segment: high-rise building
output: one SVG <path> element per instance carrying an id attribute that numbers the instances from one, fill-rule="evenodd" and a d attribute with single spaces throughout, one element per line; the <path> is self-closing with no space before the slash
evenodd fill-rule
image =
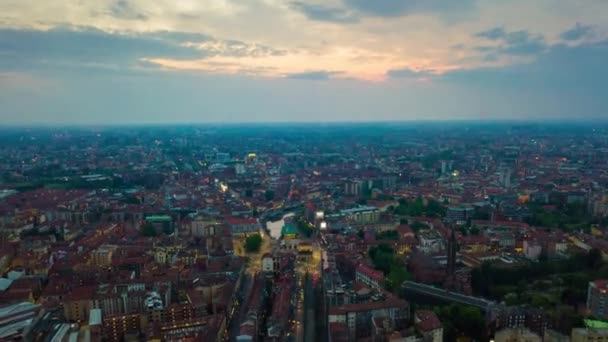
<path id="1" fill-rule="evenodd" d="M 596 280 L 589 283 L 588 289 L 587 300 L 587 308 L 590 312 L 592 316 L 602 319 L 608 319 L 608 280 Z"/>

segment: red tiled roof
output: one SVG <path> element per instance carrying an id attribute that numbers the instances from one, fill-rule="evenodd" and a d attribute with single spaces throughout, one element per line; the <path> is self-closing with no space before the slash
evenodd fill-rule
<path id="1" fill-rule="evenodd" d="M 593 285 L 594 284 L 596 288 L 601 289 L 608 289 L 608 280 L 602 279 L 598 280 L 593 281 Z"/>
<path id="2" fill-rule="evenodd" d="M 345 314 L 349 312 L 364 312 L 392 308 L 406 308 L 408 304 L 406 301 L 396 298 L 388 298 L 383 301 L 374 302 L 370 302 L 351 304 L 347 304 L 339 306 L 332 307 L 328 310 L 330 315 L 340 315 Z"/>
<path id="3" fill-rule="evenodd" d="M 434 312 L 429 310 L 419 310 L 415 312 L 416 320 L 416 326 L 419 330 L 424 331 L 430 331 L 438 329 L 442 327 L 442 325 L 440 321 Z"/>
<path id="4" fill-rule="evenodd" d="M 374 269 L 364 264 L 359 264 L 356 271 L 361 273 L 374 280 L 378 282 L 382 281 L 384 277 L 384 274 L 380 271 Z"/>
<path id="5" fill-rule="evenodd" d="M 252 217 L 248 218 L 244 218 L 228 216 L 226 219 L 227 222 L 232 225 L 249 225 L 256 224 L 258 223 L 257 219 Z"/>

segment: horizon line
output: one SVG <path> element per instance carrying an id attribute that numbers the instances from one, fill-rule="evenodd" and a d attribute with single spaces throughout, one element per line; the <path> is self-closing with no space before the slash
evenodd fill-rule
<path id="1" fill-rule="evenodd" d="M 21 123 L 0 123 L 0 129 L 31 128 L 87 128 L 110 127 L 148 127 L 171 126 L 175 127 L 180 126 L 197 126 L 201 127 L 208 126 L 237 126 L 241 125 L 250 126 L 276 126 L 295 125 L 300 126 L 304 125 L 309 126 L 338 125 L 409 124 L 513 124 L 541 124 L 545 125 L 568 124 L 608 124 L 608 117 L 596 118 L 591 117 L 585 118 L 573 118 L 562 118 L 552 119 L 549 123 L 546 118 L 497 118 L 493 119 L 481 118 L 426 119 L 375 120 L 346 120 L 324 121 L 203 121 L 159 122 L 132 122 L 98 123 L 93 122 L 89 123 L 57 123 L 43 122 Z"/>

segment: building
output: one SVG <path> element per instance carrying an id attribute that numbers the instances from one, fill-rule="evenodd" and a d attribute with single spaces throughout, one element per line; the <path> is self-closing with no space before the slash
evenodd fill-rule
<path id="1" fill-rule="evenodd" d="M 293 222 L 289 221 L 290 222 L 284 222 L 286 223 L 282 226 L 281 233 L 281 237 L 284 239 L 296 239 L 299 237 L 299 233 L 297 228 L 296 227 Z"/>
<path id="2" fill-rule="evenodd" d="M 367 183 L 363 181 L 359 180 L 355 180 L 357 181 L 349 181 L 345 182 L 344 187 L 344 192 L 346 195 L 355 196 L 359 196 L 363 194 L 364 190 L 367 190 Z"/>
<path id="3" fill-rule="evenodd" d="M 523 250 L 524 254 L 527 258 L 532 260 L 536 260 L 541 256 L 542 252 L 542 247 L 538 241 L 534 240 L 524 240 L 523 243 Z"/>
<path id="4" fill-rule="evenodd" d="M 384 278 L 384 274 L 380 271 L 374 269 L 364 264 L 358 264 L 356 271 L 356 280 L 361 282 L 373 288 L 378 289 L 382 289 L 382 281 Z"/>
<path id="5" fill-rule="evenodd" d="M 443 327 L 441 322 L 433 311 L 427 310 L 416 310 L 414 319 L 416 328 L 423 337 L 423 342 L 443 342 Z"/>
<path id="6" fill-rule="evenodd" d="M 538 335 L 525 328 L 508 328 L 496 332 L 494 341 L 497 342 L 542 342 L 542 338 Z"/>
<path id="7" fill-rule="evenodd" d="M 370 206 L 359 206 L 359 207 L 348 209 L 340 210 L 339 215 L 340 216 L 353 221 L 357 223 L 364 224 L 369 224 L 374 223 L 378 221 L 380 217 L 380 211 L 378 208 Z"/>
<path id="8" fill-rule="evenodd" d="M 608 341 L 608 329 L 596 328 L 573 328 L 571 334 L 571 342 L 604 342 Z"/>
<path id="9" fill-rule="evenodd" d="M 91 252 L 91 261 L 92 265 L 99 267 L 107 267 L 111 266 L 112 262 L 112 257 L 116 249 L 116 246 L 101 246 Z"/>
<path id="10" fill-rule="evenodd" d="M 274 272 L 274 260 L 271 254 L 269 253 L 265 253 L 262 257 L 262 270 L 263 272 L 272 273 Z"/>
<path id="11" fill-rule="evenodd" d="M 162 232 L 170 234 L 174 231 L 174 222 L 172 217 L 167 215 L 153 215 L 145 217 L 145 224 L 151 224 L 154 226 L 157 233 L 161 233 Z"/>
<path id="12" fill-rule="evenodd" d="M 500 326 L 505 329 L 518 329 L 525 328 L 526 318 L 526 313 L 524 308 L 518 307 L 508 307 L 501 311 L 500 318 Z"/>
<path id="13" fill-rule="evenodd" d="M 213 236 L 221 229 L 216 221 L 205 217 L 201 215 L 194 218 L 190 224 L 191 232 L 192 237 L 208 237 Z"/>
<path id="14" fill-rule="evenodd" d="M 601 319 L 608 319 L 608 280 L 596 280 L 589 283 L 587 297 L 587 308 L 592 316 Z"/>
<path id="15" fill-rule="evenodd" d="M 259 233 L 261 226 L 257 219 L 252 217 L 244 218 L 230 216 L 225 219 L 233 235 L 246 235 Z"/>
<path id="16" fill-rule="evenodd" d="M 562 334 L 554 330 L 548 329 L 544 332 L 543 338 L 543 342 L 570 342 L 570 337 Z"/>
<path id="17" fill-rule="evenodd" d="M 19 340 L 22 336 L 24 330 L 32 324 L 36 317 L 41 306 L 39 305 L 26 302 L 16 304 L 4 307 L 0 307 L 0 341 L 9 341 L 15 339 Z"/>
<path id="18" fill-rule="evenodd" d="M 474 212 L 474 208 L 461 206 L 456 207 L 452 206 L 447 209 L 446 219 L 448 222 L 461 224 L 472 218 Z"/>
<path id="19" fill-rule="evenodd" d="M 330 325 L 333 323 L 345 323 L 348 328 L 348 332 L 349 340 L 355 340 L 360 337 L 364 337 L 371 336 L 372 329 L 371 322 L 373 317 L 384 317 L 393 322 L 400 320 L 407 321 L 409 314 L 409 303 L 403 300 L 392 297 L 379 301 L 375 301 L 362 303 L 346 304 L 329 308 L 328 320 Z"/>

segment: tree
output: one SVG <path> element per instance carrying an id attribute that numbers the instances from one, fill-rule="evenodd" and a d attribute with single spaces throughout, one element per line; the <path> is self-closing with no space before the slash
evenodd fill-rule
<path id="1" fill-rule="evenodd" d="M 398 240 L 399 236 L 397 231 L 393 230 L 389 230 L 381 232 L 380 232 L 376 234 L 376 240 Z"/>
<path id="2" fill-rule="evenodd" d="M 155 227 L 152 223 L 148 222 L 144 224 L 141 229 L 141 235 L 145 237 L 152 237 L 157 236 L 157 232 Z"/>
<path id="3" fill-rule="evenodd" d="M 389 291 L 393 291 L 398 290 L 403 282 L 411 279 L 412 277 L 410 273 L 408 273 L 403 265 L 399 265 L 393 264 L 390 271 L 385 280 L 385 285 Z"/>
<path id="4" fill-rule="evenodd" d="M 456 335 L 464 334 L 477 340 L 484 340 L 483 335 L 485 331 L 485 321 L 481 312 L 477 307 L 465 306 L 458 304 L 450 304 L 452 305 L 442 307 L 440 310 L 435 310 L 439 313 L 439 317 L 446 327 L 446 334 L 450 340 L 455 339 Z"/>
<path id="5" fill-rule="evenodd" d="M 255 252 L 259 251 L 262 243 L 262 238 L 260 234 L 253 234 L 255 235 L 248 236 L 246 239 L 245 244 L 245 248 L 248 253 Z"/>
<path id="6" fill-rule="evenodd" d="M 272 190 L 266 190 L 264 196 L 266 201 L 270 201 L 273 200 L 275 196 L 275 192 Z"/>
<path id="7" fill-rule="evenodd" d="M 163 232 L 165 235 L 169 235 L 173 234 L 174 230 L 171 223 L 169 222 L 164 222 L 163 225 Z"/>
<path id="8" fill-rule="evenodd" d="M 384 274 L 388 274 L 391 268 L 394 258 L 394 250 L 389 245 L 385 244 L 381 244 L 377 246 L 370 249 L 369 255 L 376 269 L 383 271 Z"/>
<path id="9" fill-rule="evenodd" d="M 423 223 L 416 221 L 411 226 L 412 230 L 415 232 L 417 232 L 422 229 L 428 229 L 429 227 L 429 226 Z"/>
<path id="10" fill-rule="evenodd" d="M 587 258 L 588 262 L 588 266 L 593 269 L 597 269 L 601 266 L 602 262 L 602 253 L 599 249 L 595 248 L 594 248 L 589 251 Z"/>

